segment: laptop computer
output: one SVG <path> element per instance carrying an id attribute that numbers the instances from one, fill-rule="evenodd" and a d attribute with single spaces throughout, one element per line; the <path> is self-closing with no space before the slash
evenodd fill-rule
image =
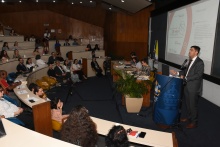
<path id="1" fill-rule="evenodd" d="M 6 135 L 6 133 L 4 127 L 4 126 L 1 120 L 0 121 L 0 138 Z"/>

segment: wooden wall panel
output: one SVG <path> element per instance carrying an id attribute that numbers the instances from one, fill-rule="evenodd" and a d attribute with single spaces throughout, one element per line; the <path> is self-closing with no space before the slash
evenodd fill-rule
<path id="1" fill-rule="evenodd" d="M 154 8 L 154 6 L 153 6 L 146 8 L 137 13 L 133 15 L 129 15 L 122 13 L 107 13 L 104 31 L 105 36 L 104 38 L 108 45 L 105 44 L 106 53 L 107 55 L 120 56 L 124 57 L 124 59 L 130 59 L 130 52 L 134 51 L 136 52 L 138 57 L 141 59 L 147 56 L 148 48 L 148 33 L 150 13 Z"/>
<path id="2" fill-rule="evenodd" d="M 59 39 L 64 39 L 71 35 L 76 38 L 88 38 L 91 36 L 96 36 L 97 39 L 102 38 L 103 38 L 103 28 L 98 26 L 97 26 L 77 20 L 57 13 L 46 10 L 40 10 L 36 11 L 14 12 L 0 14 L 0 21 L 15 29 L 16 32 L 25 35 L 29 35 L 33 34 L 39 37 L 43 37 L 43 34 L 45 30 L 45 28 L 51 29 L 55 29 L 56 33 L 51 33 L 51 36 L 55 36 Z M 58 29 L 62 29 L 62 33 L 58 33 Z M 44 27 L 44 24 L 49 24 L 49 26 Z"/>

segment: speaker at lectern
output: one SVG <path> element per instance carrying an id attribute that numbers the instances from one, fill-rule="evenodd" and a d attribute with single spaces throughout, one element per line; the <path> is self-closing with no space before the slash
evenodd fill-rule
<path id="1" fill-rule="evenodd" d="M 156 124 L 159 124 L 168 125 L 168 126 L 176 124 L 179 120 L 181 99 L 182 98 L 182 94 L 183 80 L 179 78 L 175 77 L 171 77 L 157 74 L 156 77 L 155 85 L 154 100 L 154 108 L 153 119 Z"/>

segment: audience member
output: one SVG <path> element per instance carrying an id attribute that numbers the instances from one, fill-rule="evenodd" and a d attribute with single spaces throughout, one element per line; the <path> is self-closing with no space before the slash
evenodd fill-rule
<path id="1" fill-rule="evenodd" d="M 61 53 L 59 51 L 56 56 L 56 60 L 60 61 L 61 62 L 65 61 L 64 60 L 62 56 L 61 58 Z"/>
<path id="2" fill-rule="evenodd" d="M 27 58 L 26 63 L 26 67 L 30 70 L 28 71 L 32 71 L 35 66 L 36 65 L 32 62 L 32 58 Z"/>
<path id="3" fill-rule="evenodd" d="M 1 53 L 0 58 L 2 61 L 5 60 L 9 60 L 10 58 L 8 55 L 6 50 L 2 50 Z"/>
<path id="4" fill-rule="evenodd" d="M 29 71 L 24 64 L 24 59 L 22 58 L 20 58 L 18 59 L 19 63 L 17 66 L 17 68 L 16 68 L 18 73 L 20 74 L 24 73 L 24 74 L 29 72 Z"/>
<path id="5" fill-rule="evenodd" d="M 68 39 L 70 40 L 74 40 L 73 39 L 72 35 L 69 35 Z"/>
<path id="6" fill-rule="evenodd" d="M 24 41 L 28 42 L 29 41 L 29 37 L 27 35 L 24 39 Z"/>
<path id="7" fill-rule="evenodd" d="M 4 91 L 2 87 L 0 85 L 0 115 L 4 117 L 5 118 L 17 117 L 20 120 L 25 124 L 25 127 L 30 128 L 28 129 L 34 130 L 33 117 L 32 113 L 24 111 L 23 108 L 19 107 L 18 107 L 14 104 L 11 103 L 3 98 Z"/>
<path id="8" fill-rule="evenodd" d="M 64 45 L 65 46 L 70 46 L 69 39 L 66 39 Z"/>
<path id="9" fill-rule="evenodd" d="M 84 107 L 80 105 L 74 107 L 72 111 L 70 113 L 68 118 L 64 124 L 63 125 L 61 131 L 61 139 L 64 141 L 78 145 L 84 147 L 95 147 L 97 142 L 98 136 L 96 128 L 96 124 L 93 122 L 88 113 L 88 110 Z"/>
<path id="10" fill-rule="evenodd" d="M 30 41 L 35 42 L 36 40 L 35 36 L 32 34 L 29 40 Z"/>
<path id="11" fill-rule="evenodd" d="M 54 120 L 60 123 L 61 125 L 62 123 L 62 119 L 67 117 L 69 116 L 68 114 L 64 115 L 62 113 L 63 102 L 61 101 L 59 100 L 61 99 L 56 98 L 55 99 L 51 101 L 51 116 L 52 120 Z"/>
<path id="12" fill-rule="evenodd" d="M 76 59 L 75 58 L 71 67 L 71 71 L 74 73 L 78 74 L 80 80 L 87 79 L 82 70 L 82 68 L 80 64 L 78 64 L 78 60 Z"/>
<path id="13" fill-rule="evenodd" d="M 150 76 L 151 68 L 148 64 L 148 60 L 149 59 L 145 58 L 144 59 L 143 58 L 141 62 L 142 64 L 142 74 L 149 76 Z"/>
<path id="14" fill-rule="evenodd" d="M 96 50 L 92 50 L 91 53 L 91 58 L 96 58 L 95 51 Z"/>
<path id="15" fill-rule="evenodd" d="M 38 67 L 42 67 L 45 66 L 46 62 L 43 60 L 42 60 L 40 55 L 36 55 L 35 60 L 36 58 L 36 64 Z"/>
<path id="16" fill-rule="evenodd" d="M 96 62 L 96 58 L 93 57 L 92 60 L 91 65 L 92 69 L 96 72 L 96 76 L 99 77 L 103 76 L 101 67 L 99 65 L 97 61 Z"/>
<path id="17" fill-rule="evenodd" d="M 8 42 L 4 42 L 2 49 L 3 50 L 9 50 Z"/>
<path id="18" fill-rule="evenodd" d="M 56 76 L 53 66 L 53 64 L 49 64 L 49 68 L 47 72 L 48 76 L 51 77 L 57 78 L 56 77 Z"/>
<path id="19" fill-rule="evenodd" d="M 18 36 L 17 32 L 16 34 L 14 30 L 15 29 L 11 29 L 11 30 L 9 34 L 11 36 Z"/>
<path id="20" fill-rule="evenodd" d="M 72 45 L 75 46 L 79 45 L 76 38 L 75 40 L 74 38 L 73 43 Z"/>
<path id="21" fill-rule="evenodd" d="M 21 58 L 21 55 L 20 55 L 18 50 L 16 49 L 14 50 L 13 59 L 17 58 Z"/>
<path id="22" fill-rule="evenodd" d="M 92 51 L 92 48 L 90 44 L 87 44 L 87 46 L 85 50 L 88 51 Z"/>
<path id="23" fill-rule="evenodd" d="M 30 83 L 28 87 L 29 90 L 33 92 L 31 93 L 34 93 L 35 86 L 36 87 L 38 86 L 34 83 Z"/>
<path id="24" fill-rule="evenodd" d="M 99 46 L 97 45 L 99 44 L 95 44 L 95 46 L 93 50 L 95 51 L 96 50 L 100 50 Z"/>
<path id="25" fill-rule="evenodd" d="M 36 46 L 34 52 L 33 50 L 33 54 L 36 58 L 36 55 L 40 55 L 39 48 L 37 47 Z"/>
<path id="26" fill-rule="evenodd" d="M 50 57 L 48 59 L 48 63 L 46 64 L 54 64 L 56 60 L 56 53 L 54 52 L 52 52 Z"/>
<path id="27" fill-rule="evenodd" d="M 43 50 L 44 54 L 48 54 L 49 52 L 49 43 L 50 37 L 50 33 L 48 29 L 46 29 L 44 34 L 43 45 Z"/>
<path id="28" fill-rule="evenodd" d="M 50 99 L 48 99 L 42 88 L 38 86 L 34 86 L 33 89 L 33 93 L 39 97 L 45 100 L 46 101 L 50 101 Z"/>
<path id="29" fill-rule="evenodd" d="M 119 125 L 120 126 L 113 126 L 110 130 L 105 139 L 106 147 L 129 147 L 129 143 L 126 130 L 125 131 L 124 127 Z"/>
<path id="30" fill-rule="evenodd" d="M 12 48 L 13 50 L 17 50 L 15 49 L 19 50 L 22 48 L 18 46 L 18 42 L 16 41 L 15 40 L 14 45 Z"/>
<path id="31" fill-rule="evenodd" d="M 55 47 L 55 49 L 57 53 L 60 52 L 60 48 L 61 44 L 60 45 L 59 40 L 56 40 Z"/>
<path id="32" fill-rule="evenodd" d="M 8 75 L 6 71 L 5 70 L 1 70 L 0 73 L 0 84 L 2 87 L 4 91 L 4 95 L 6 95 L 15 100 L 18 107 L 19 105 L 20 107 L 21 102 L 20 104 L 20 101 L 17 96 L 13 91 L 14 88 L 22 84 L 20 83 L 22 82 L 15 82 L 14 84 L 14 82 L 10 84 L 8 82 L 6 79 Z"/>
<path id="33" fill-rule="evenodd" d="M 54 69 L 57 81 L 62 83 L 64 81 L 62 80 L 66 80 L 71 77 L 70 76 L 70 75 L 64 71 L 63 67 L 60 65 L 60 61 L 56 61 L 56 65 Z"/>

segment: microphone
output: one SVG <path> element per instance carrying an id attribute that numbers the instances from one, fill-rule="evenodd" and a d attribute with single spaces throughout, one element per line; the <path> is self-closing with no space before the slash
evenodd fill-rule
<path id="1" fill-rule="evenodd" d="M 186 58 L 183 63 L 184 64 L 182 64 L 180 69 L 184 69 L 185 67 L 185 65 L 188 60 Z"/>

